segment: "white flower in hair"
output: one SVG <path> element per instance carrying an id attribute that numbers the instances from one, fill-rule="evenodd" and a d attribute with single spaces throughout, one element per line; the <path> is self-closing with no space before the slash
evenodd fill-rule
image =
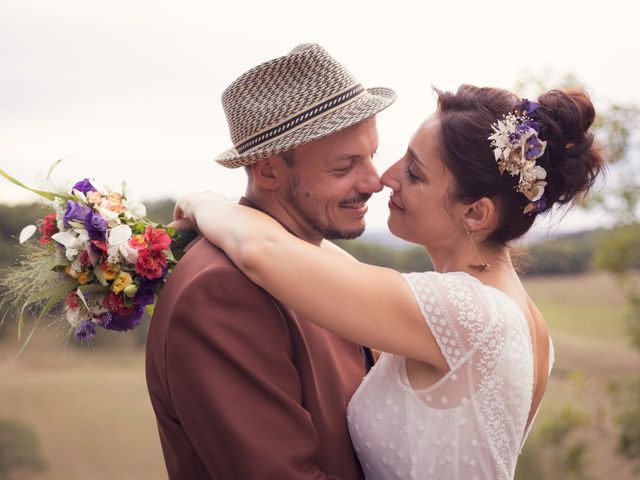
<path id="1" fill-rule="evenodd" d="M 539 124 L 528 115 L 538 108 L 537 104 L 525 100 L 518 110 L 505 115 L 492 125 L 493 134 L 488 137 L 501 175 L 506 171 L 512 176 L 519 176 L 517 190 L 525 195 L 531 202 L 525 208 L 524 213 L 530 213 L 546 207 L 546 202 L 543 198 L 547 172 L 544 168 L 536 164 L 536 160 L 544 155 L 546 147 L 546 142 L 539 139 Z"/>

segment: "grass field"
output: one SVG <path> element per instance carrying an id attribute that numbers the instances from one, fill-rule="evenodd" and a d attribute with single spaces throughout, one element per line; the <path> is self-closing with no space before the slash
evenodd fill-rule
<path id="1" fill-rule="evenodd" d="M 158 479 L 166 478 L 158 436 L 145 385 L 143 350 L 132 348 L 130 339 L 100 343 L 94 349 L 66 346 L 59 335 L 40 332 L 17 362 L 12 362 L 18 348 L 14 329 L 9 326 L 0 338 L 0 419 L 15 419 L 36 431 L 48 469 L 41 473 L 22 473 L 12 478 L 45 480 Z M 612 423 L 611 399 L 605 392 L 611 382 L 622 382 L 629 374 L 638 372 L 640 356 L 628 346 L 624 330 L 625 303 L 611 279 L 603 274 L 590 274 L 585 276 L 534 278 L 526 281 L 527 288 L 548 320 L 556 348 L 556 366 L 537 424 L 542 425 L 555 409 L 569 402 L 584 411 L 590 420 L 581 433 L 589 447 L 587 460 L 594 479 L 623 480 L 634 478 L 629 467 L 612 453 L 615 435 Z"/>
<path id="2" fill-rule="evenodd" d="M 617 438 L 614 424 L 616 397 L 609 393 L 615 385 L 620 385 L 633 376 L 640 373 L 640 354 L 630 346 L 626 330 L 626 319 L 627 307 L 616 283 L 606 273 L 591 273 L 583 275 L 531 278 L 524 282 L 528 291 L 544 315 L 549 326 L 555 347 L 556 363 L 537 421 L 530 438 L 534 438 L 549 418 L 562 407 L 569 405 L 586 416 L 587 424 L 572 438 L 584 441 L 587 446 L 586 463 L 589 476 L 577 477 L 582 479 L 627 480 L 638 478 L 633 472 L 631 466 L 613 453 Z"/>

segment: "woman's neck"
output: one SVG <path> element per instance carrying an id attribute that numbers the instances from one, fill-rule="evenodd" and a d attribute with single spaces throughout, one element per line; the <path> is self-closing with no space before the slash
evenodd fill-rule
<path id="1" fill-rule="evenodd" d="M 489 247 L 483 244 L 479 244 L 474 246 L 469 242 L 462 242 L 461 247 L 452 251 L 451 249 L 443 250 L 434 252 L 429 251 L 435 270 L 441 273 L 456 272 L 466 272 L 481 279 L 487 276 L 492 276 L 491 272 L 495 273 L 503 270 L 510 271 L 514 271 L 508 246 L 501 246 Z M 486 264 L 486 268 L 481 267 Z"/>

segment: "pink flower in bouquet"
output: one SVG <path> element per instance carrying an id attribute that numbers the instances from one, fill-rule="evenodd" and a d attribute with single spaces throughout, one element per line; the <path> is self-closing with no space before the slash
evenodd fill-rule
<path id="1" fill-rule="evenodd" d="M 89 203 L 93 205 L 100 204 L 102 200 L 102 194 L 99 192 L 95 191 L 91 191 L 85 194 L 88 202 Z"/>
<path id="2" fill-rule="evenodd" d="M 122 204 L 122 195 L 116 192 L 110 192 L 102 201 L 102 207 L 113 212 L 122 212 L 123 209 Z"/>
<path id="3" fill-rule="evenodd" d="M 146 248 L 139 251 L 138 257 L 135 268 L 136 272 L 148 279 L 152 279 L 161 278 L 164 274 L 166 266 L 167 268 L 166 255 L 161 251 L 154 251 Z"/>
<path id="4" fill-rule="evenodd" d="M 56 216 L 55 212 L 47 215 L 43 219 L 44 223 L 40 227 L 39 229 L 42 234 L 39 240 L 40 243 L 44 245 L 49 243 L 52 241 L 51 236 L 58 232 Z"/>
<path id="5" fill-rule="evenodd" d="M 147 242 L 150 249 L 156 252 L 160 252 L 168 249 L 171 243 L 171 238 L 164 230 L 160 229 L 154 229 L 151 225 L 147 225 L 145 232 L 144 237 Z"/>
<path id="6" fill-rule="evenodd" d="M 140 250 L 147 247 L 147 243 L 143 235 L 139 234 L 136 235 L 133 235 L 129 241 L 129 246 L 130 246 L 136 250 Z"/>

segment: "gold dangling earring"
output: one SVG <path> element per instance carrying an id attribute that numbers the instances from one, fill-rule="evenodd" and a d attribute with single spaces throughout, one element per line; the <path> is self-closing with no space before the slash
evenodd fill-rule
<path id="1" fill-rule="evenodd" d="M 489 264 L 484 262 L 481 256 L 473 239 L 473 232 L 470 232 L 465 225 L 465 230 L 468 236 L 474 251 L 480 263 L 476 264 L 469 264 L 468 266 L 480 272 L 487 270 L 490 266 Z"/>

